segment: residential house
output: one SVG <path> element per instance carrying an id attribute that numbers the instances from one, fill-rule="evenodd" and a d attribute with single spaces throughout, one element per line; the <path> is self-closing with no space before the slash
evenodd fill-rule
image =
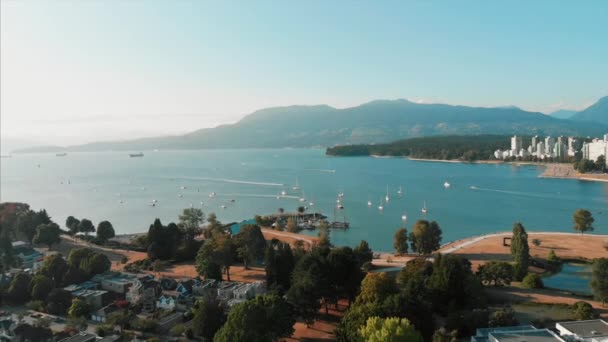
<path id="1" fill-rule="evenodd" d="M 105 323 L 108 317 L 111 313 L 115 312 L 119 309 L 115 304 L 111 304 L 97 310 L 91 314 L 91 318 L 94 322 Z"/>
<path id="2" fill-rule="evenodd" d="M 173 310 L 176 308 L 177 302 L 177 297 L 178 296 L 169 294 L 163 293 L 158 299 L 156 302 L 156 307 L 159 309 L 169 310 Z"/>
<path id="3" fill-rule="evenodd" d="M 44 259 L 44 255 L 33 248 L 28 243 L 21 241 L 16 241 L 12 243 L 14 252 L 17 257 L 21 260 L 21 269 L 31 269 L 34 273 L 41 268 Z"/>
<path id="4" fill-rule="evenodd" d="M 174 313 L 169 315 L 168 315 L 159 319 L 158 322 L 158 330 L 160 333 L 165 334 L 169 332 L 171 328 L 180 323 L 183 322 L 183 314 L 181 313 Z"/>
<path id="5" fill-rule="evenodd" d="M 77 334 L 67 338 L 61 340 L 58 342 L 95 342 L 97 338 L 97 335 L 90 333 L 85 332 L 81 332 Z"/>
<path id="6" fill-rule="evenodd" d="M 212 279 L 207 279 L 205 280 L 196 280 L 193 285 L 193 295 L 198 296 L 213 295 L 217 295 L 217 287 L 218 283 L 216 280 Z"/>

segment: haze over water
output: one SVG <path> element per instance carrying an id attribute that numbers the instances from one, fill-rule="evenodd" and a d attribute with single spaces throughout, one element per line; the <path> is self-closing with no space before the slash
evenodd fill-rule
<path id="1" fill-rule="evenodd" d="M 392 250 L 392 238 L 395 230 L 402 225 L 401 215 L 407 214 L 406 226 L 410 228 L 417 219 L 424 217 L 420 210 L 425 200 L 429 211 L 425 218 L 438 221 L 443 231 L 443 242 L 480 234 L 509 230 L 513 222 L 521 220 L 529 231 L 572 231 L 572 213 L 579 208 L 587 208 L 594 213 L 596 233 L 608 233 L 608 184 L 570 180 L 537 178 L 542 169 L 531 166 L 418 162 L 397 158 L 338 158 L 326 157 L 323 150 L 305 149 L 278 149 L 273 150 L 202 150 L 145 152 L 144 158 L 130 158 L 126 152 L 87 153 L 70 153 L 66 158 L 48 154 L 18 155 L 2 160 L 0 200 L 27 202 L 35 209 L 46 208 L 58 224 L 63 225 L 68 215 L 92 219 L 95 224 L 104 219 L 111 221 L 118 233 L 144 232 L 157 216 L 165 223 L 176 221 L 181 210 L 192 205 L 203 209 L 205 213 L 215 212 L 222 222 L 241 221 L 255 216 L 274 213 L 281 207 L 293 212 L 302 203 L 297 200 L 303 195 L 291 189 L 297 180 L 307 200 L 315 202 L 314 210 L 324 213 L 332 220 L 338 192 L 344 192 L 344 210 L 337 215 L 340 221 L 343 213 L 352 226 L 347 231 L 333 230 L 331 238 L 335 245 L 354 245 L 365 238 L 374 250 Z M 382 213 L 376 208 L 385 195 L 388 184 L 390 200 Z M 285 189 L 290 197 L 277 200 L 276 196 Z M 452 183 L 448 190 L 443 187 L 445 181 Z M 208 197 L 209 192 L 217 192 L 216 198 Z M 403 197 L 397 194 L 400 185 L 403 189 Z M 151 207 L 152 200 L 159 201 L 155 207 Z M 374 203 L 371 207 L 366 206 L 369 199 Z"/>

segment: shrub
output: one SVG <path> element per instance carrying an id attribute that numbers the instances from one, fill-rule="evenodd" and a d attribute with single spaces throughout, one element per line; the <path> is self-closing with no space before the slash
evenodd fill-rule
<path id="1" fill-rule="evenodd" d="M 533 238 L 532 243 L 537 247 L 541 245 L 541 240 L 539 239 L 534 239 Z"/>
<path id="2" fill-rule="evenodd" d="M 556 255 L 553 249 L 551 249 L 548 255 L 547 260 L 551 263 L 559 263 L 561 262 L 560 258 Z"/>
<path id="3" fill-rule="evenodd" d="M 542 279 L 538 274 L 534 273 L 528 273 L 524 278 L 522 282 L 523 287 L 530 289 L 536 289 L 543 288 L 544 286 Z"/>
<path id="4" fill-rule="evenodd" d="M 31 300 L 33 301 L 29 301 L 26 305 L 27 308 L 31 310 L 36 311 L 44 312 L 45 310 L 45 302 L 41 300 Z"/>
<path id="5" fill-rule="evenodd" d="M 604 249 L 608 251 L 608 240 L 605 240 L 603 244 Z"/>
<path id="6" fill-rule="evenodd" d="M 172 336 L 181 336 L 186 331 L 186 327 L 182 324 L 178 324 L 171 328 L 170 332 Z"/>
<path id="7" fill-rule="evenodd" d="M 583 301 L 579 301 L 572 305 L 572 312 L 575 320 L 588 320 L 596 318 L 599 316 L 595 309 L 588 303 Z"/>

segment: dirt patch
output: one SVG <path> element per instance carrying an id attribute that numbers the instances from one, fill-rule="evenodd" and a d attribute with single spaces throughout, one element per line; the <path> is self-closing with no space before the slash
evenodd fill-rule
<path id="1" fill-rule="evenodd" d="M 347 309 L 347 301 L 341 300 L 338 305 L 338 308 L 331 306 L 328 314 L 327 315 L 324 308 L 319 309 L 320 318 L 318 319 L 309 327 L 303 322 L 297 322 L 294 326 L 295 333 L 289 338 L 280 339 L 280 341 L 290 342 L 301 341 L 335 341 L 335 336 L 334 332 L 342 317 Z"/>

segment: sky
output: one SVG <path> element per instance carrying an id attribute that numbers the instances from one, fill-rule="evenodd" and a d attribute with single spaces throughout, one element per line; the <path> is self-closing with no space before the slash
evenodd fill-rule
<path id="1" fill-rule="evenodd" d="M 515 105 L 528 110 L 550 112 L 560 109 L 582 109 L 608 94 L 608 1 L 472 1 L 338 1 L 244 1 L 146 1 L 140 0 L 62 1 L 1 0 L 0 37 L 0 117 L 1 139 L 40 144 L 68 144 L 174 134 L 236 121 L 259 108 L 297 104 L 326 104 L 340 108 L 354 106 L 371 100 L 405 98 L 418 102 L 489 106 Z"/>

